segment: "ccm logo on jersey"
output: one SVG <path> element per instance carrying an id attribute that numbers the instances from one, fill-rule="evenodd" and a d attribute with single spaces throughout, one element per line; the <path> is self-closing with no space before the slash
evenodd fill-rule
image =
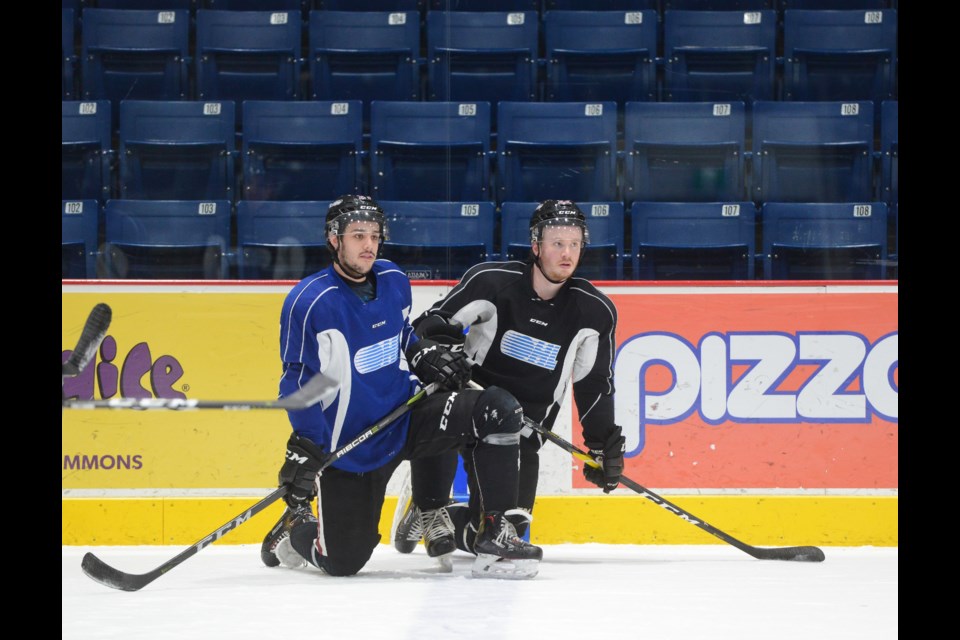
<path id="1" fill-rule="evenodd" d="M 382 320 L 384 321 L 381 321 L 372 325 L 371 328 L 374 329 L 380 326 L 382 326 L 386 324 L 386 320 Z"/>
<path id="2" fill-rule="evenodd" d="M 543 326 L 548 326 L 548 323 L 540 320 L 538 319 L 532 318 L 531 317 L 530 322 Z"/>

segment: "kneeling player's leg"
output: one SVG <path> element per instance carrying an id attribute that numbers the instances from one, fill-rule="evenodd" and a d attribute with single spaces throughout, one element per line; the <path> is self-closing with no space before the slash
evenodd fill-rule
<path id="1" fill-rule="evenodd" d="M 539 436 L 535 433 L 529 436 L 521 438 L 520 447 L 520 467 L 519 471 L 518 508 L 525 512 L 524 516 L 510 518 L 516 528 L 518 535 L 524 536 L 528 530 L 536 497 L 539 473 L 539 451 L 542 445 Z"/>
<path id="2" fill-rule="evenodd" d="M 373 471 L 361 474 L 352 473 L 330 467 L 323 471 L 319 478 L 318 510 L 319 526 L 311 532 L 302 527 L 291 530 L 290 542 L 294 550 L 313 565 L 334 576 L 348 576 L 358 573 L 369 560 L 380 539 L 378 528 L 386 485 L 397 464 L 392 463 Z"/>
<path id="3" fill-rule="evenodd" d="M 523 417 L 522 409 L 512 395 L 496 387 L 489 387 L 483 393 L 474 411 L 474 426 L 477 437 L 476 444 L 466 449 L 473 469 L 481 513 L 480 523 L 473 544 L 473 551 L 478 555 L 471 572 L 474 577 L 515 578 L 530 578 L 536 575 L 543 550 L 519 538 L 511 518 L 524 514 L 517 508 L 519 475 L 520 433 Z"/>
<path id="4" fill-rule="evenodd" d="M 518 496 L 518 455 L 522 417 L 522 409 L 512 395 L 497 387 L 490 387 L 482 391 L 474 407 L 472 419 L 476 439 L 474 444 L 466 448 L 464 455 L 473 477 L 471 489 L 475 493 L 479 508 L 484 511 L 505 511 L 516 507 Z"/>

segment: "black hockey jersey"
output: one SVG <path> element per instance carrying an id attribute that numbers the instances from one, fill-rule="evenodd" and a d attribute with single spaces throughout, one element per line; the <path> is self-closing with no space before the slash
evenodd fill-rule
<path id="1" fill-rule="evenodd" d="M 482 263 L 471 268 L 449 294 L 416 320 L 414 326 L 430 313 L 458 321 L 469 327 L 464 350 L 476 363 L 473 379 L 484 386 L 499 386 L 511 392 L 522 405 L 527 416 L 550 428 L 556 419 L 568 381 L 573 380 L 574 399 L 586 439 L 603 441 L 614 425 L 613 394 L 613 363 L 615 352 L 616 309 L 611 300 L 586 279 L 571 277 L 552 300 L 542 300 L 532 287 L 532 264 L 516 261 Z"/>

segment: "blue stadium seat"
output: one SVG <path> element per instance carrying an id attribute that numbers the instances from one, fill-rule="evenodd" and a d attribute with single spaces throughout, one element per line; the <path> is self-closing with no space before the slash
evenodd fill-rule
<path id="1" fill-rule="evenodd" d="M 890 0 L 776 0 L 777 7 L 780 11 L 793 10 L 881 10 L 890 7 Z"/>
<path id="2" fill-rule="evenodd" d="M 894 97 L 897 54 L 897 10 L 868 11 L 860 10 L 836 11 L 788 10 L 783 12 L 783 99 L 801 101 L 873 101 L 877 103 Z"/>
<path id="3" fill-rule="evenodd" d="M 105 238 L 104 257 L 108 277 L 120 279 L 222 279 L 228 276 L 228 251 L 231 241 L 231 207 L 229 201 L 109 200 L 105 207 Z"/>
<path id="4" fill-rule="evenodd" d="M 62 170 L 62 198 L 72 200 L 94 199 L 104 203 L 111 195 L 112 185 L 112 164 L 113 154 L 111 138 L 112 119 L 110 102 L 106 100 L 94 101 L 62 101 Z"/>
<path id="5" fill-rule="evenodd" d="M 81 0 L 87 6 L 93 5 L 101 9 L 111 9 L 128 10 L 132 9 L 143 10 L 184 10 L 191 12 L 196 10 L 198 2 L 202 2 L 204 0 L 92 0 Z"/>
<path id="6" fill-rule="evenodd" d="M 424 0 L 307 0 L 310 10 L 357 11 L 419 11 Z"/>
<path id="7" fill-rule="evenodd" d="M 359 100 L 347 101 L 247 101 L 243 103 L 243 198 L 257 200 L 331 200 L 342 194 L 359 191 L 362 183 L 362 105 Z"/>
<path id="8" fill-rule="evenodd" d="M 98 238 L 100 222 L 100 208 L 97 200 L 62 200 L 62 254 L 61 279 L 83 279 L 96 277 L 96 266 L 98 254 Z"/>
<path id="9" fill-rule="evenodd" d="M 304 0 L 197 0 L 202 8 L 216 10 L 253 11 L 279 11 L 290 12 L 299 14 L 303 10 Z"/>
<path id="10" fill-rule="evenodd" d="M 888 204 L 888 225 L 891 230 L 889 253 L 891 267 L 887 271 L 887 275 L 894 279 L 898 278 L 899 240 L 899 228 L 898 203 L 899 199 L 898 178 L 898 101 L 883 101 L 881 108 L 881 121 L 880 125 L 881 135 L 881 174 L 879 187 L 880 199 Z"/>
<path id="11" fill-rule="evenodd" d="M 746 148 L 746 126 L 745 105 L 741 102 L 718 103 L 704 102 L 666 103 L 631 102 L 626 105 L 624 143 L 623 200 L 694 202 L 737 201 L 746 198 L 744 159 Z"/>
<path id="12" fill-rule="evenodd" d="M 762 101 L 754 104 L 752 146 L 753 198 L 754 202 L 843 202 L 870 201 L 873 197 L 874 106 L 869 102 L 773 102 Z"/>
<path id="13" fill-rule="evenodd" d="M 558 101 L 614 101 L 621 107 L 628 101 L 657 100 L 657 57 L 659 34 L 658 15 L 655 10 L 641 11 L 558 11 L 547 11 L 542 18 L 546 57 L 546 81 L 543 98 Z"/>
<path id="14" fill-rule="evenodd" d="M 232 200 L 235 192 L 235 106 L 232 102 L 166 101 L 123 100 L 120 104 L 120 121 L 118 145 L 119 165 L 119 193 L 121 199 L 198 200 Z"/>
<path id="15" fill-rule="evenodd" d="M 538 99 L 537 67 L 539 36 L 538 14 L 534 12 L 432 11 L 426 15 L 428 74 L 428 99 L 440 101 L 487 101 L 495 112 L 497 102 L 507 100 L 534 100 Z"/>
<path id="16" fill-rule="evenodd" d="M 243 279 L 289 279 L 298 280 L 329 265 L 332 259 L 326 247 L 325 220 L 328 205 L 328 201 L 254 201 L 242 200 L 237 205 L 237 260 L 239 277 Z"/>
<path id="17" fill-rule="evenodd" d="M 85 99 L 106 99 L 112 102 L 115 128 L 118 123 L 120 100 L 180 100 L 189 98 L 190 84 L 189 68 L 190 54 L 190 13 L 184 10 L 161 11 L 153 10 L 87 8 L 82 13 L 81 54 L 81 76 L 82 94 Z"/>
<path id="18" fill-rule="evenodd" d="M 887 205 L 880 202 L 838 203 L 768 203 L 762 206 L 762 249 L 764 257 L 764 278 L 776 280 L 794 280 L 881 279 L 885 277 L 885 267 L 888 256 Z"/>
<path id="19" fill-rule="evenodd" d="M 295 12 L 206 10 L 198 9 L 196 21 L 196 88 L 198 100 L 232 100 L 239 104 L 245 100 L 292 100 L 300 97 L 301 51 L 301 25 L 300 14 Z M 237 110 L 238 126 L 241 113 Z"/>
<path id="20" fill-rule="evenodd" d="M 559 10 L 574 11 L 634 11 L 659 10 L 659 0 L 543 0 L 542 12 Z"/>
<path id="21" fill-rule="evenodd" d="M 513 201 L 540 201 L 548 199 L 566 199 L 581 202 L 600 202 L 618 200 L 617 173 L 617 104 L 612 102 L 591 103 L 585 102 L 542 103 L 538 102 L 501 102 L 498 114 L 498 202 Z"/>
<path id="22" fill-rule="evenodd" d="M 662 11 L 674 10 L 691 11 L 758 11 L 772 9 L 774 0 L 662 0 Z"/>
<path id="23" fill-rule="evenodd" d="M 370 186 L 375 197 L 384 200 L 485 201 L 493 200 L 490 187 L 490 162 L 491 126 L 490 105 L 485 102 L 414 102 L 374 101 L 371 106 L 370 151 Z"/>
<path id="24" fill-rule="evenodd" d="M 467 202 L 380 201 L 380 206 L 386 211 L 389 236 L 383 247 L 381 256 L 398 263 L 411 279 L 435 279 L 458 280 L 472 265 L 492 259 L 493 254 L 494 228 L 494 203 L 485 201 Z"/>
<path id="25" fill-rule="evenodd" d="M 468 11 L 505 12 L 540 11 L 540 0 L 425 0 L 427 11 Z"/>
<path id="26" fill-rule="evenodd" d="M 772 10 L 756 11 L 665 11 L 664 16 L 664 65 L 663 98 L 668 101 L 743 101 L 749 107 L 754 100 L 771 100 L 775 98 L 777 28 L 777 12 Z"/>
<path id="27" fill-rule="evenodd" d="M 880 138 L 881 142 L 880 151 L 882 155 L 881 162 L 880 200 L 891 204 L 899 200 L 898 182 L 898 101 L 884 101 L 881 106 Z"/>
<path id="28" fill-rule="evenodd" d="M 755 276 L 756 228 L 756 209 L 754 203 L 729 201 L 688 203 L 668 202 L 634 202 L 631 209 L 631 252 L 633 256 L 633 278 L 639 280 L 752 280 Z"/>
<path id="29" fill-rule="evenodd" d="M 308 48 L 310 95 L 313 100 L 363 100 L 365 131 L 369 131 L 369 103 L 373 100 L 418 100 L 420 96 L 420 79 L 421 61 L 419 57 L 421 34 L 419 13 L 415 11 L 311 11 L 309 17 Z"/>
<path id="30" fill-rule="evenodd" d="M 76 25 L 74 9 L 63 8 L 62 13 L 62 50 L 61 65 L 62 87 L 62 100 L 74 100 L 76 96 L 76 72 L 78 60 L 76 53 Z"/>
<path id="31" fill-rule="evenodd" d="M 624 255 L 625 216 L 623 202 L 577 202 L 586 217 L 589 233 L 589 240 L 576 272 L 577 276 L 595 280 L 622 280 L 624 275 Z M 504 260 L 525 260 L 531 251 L 530 218 L 539 202 L 504 202 L 501 207 L 501 255 Z"/>

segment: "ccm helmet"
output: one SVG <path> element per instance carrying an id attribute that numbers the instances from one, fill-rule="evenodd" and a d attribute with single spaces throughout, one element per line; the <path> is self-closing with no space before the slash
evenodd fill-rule
<path id="1" fill-rule="evenodd" d="M 565 200 L 545 200 L 537 206 L 531 217 L 529 227 L 531 238 L 531 244 L 542 242 L 543 229 L 548 226 L 572 226 L 581 228 L 583 232 L 583 245 L 589 244 L 589 232 L 584 214 L 573 201 Z"/>
<path id="2" fill-rule="evenodd" d="M 363 195 L 350 194 L 341 196 L 329 205 L 325 225 L 326 234 L 342 235 L 344 230 L 350 222 L 369 221 L 375 222 L 378 226 L 381 238 L 381 243 L 386 239 L 387 233 L 385 215 L 383 210 L 373 198 Z"/>

